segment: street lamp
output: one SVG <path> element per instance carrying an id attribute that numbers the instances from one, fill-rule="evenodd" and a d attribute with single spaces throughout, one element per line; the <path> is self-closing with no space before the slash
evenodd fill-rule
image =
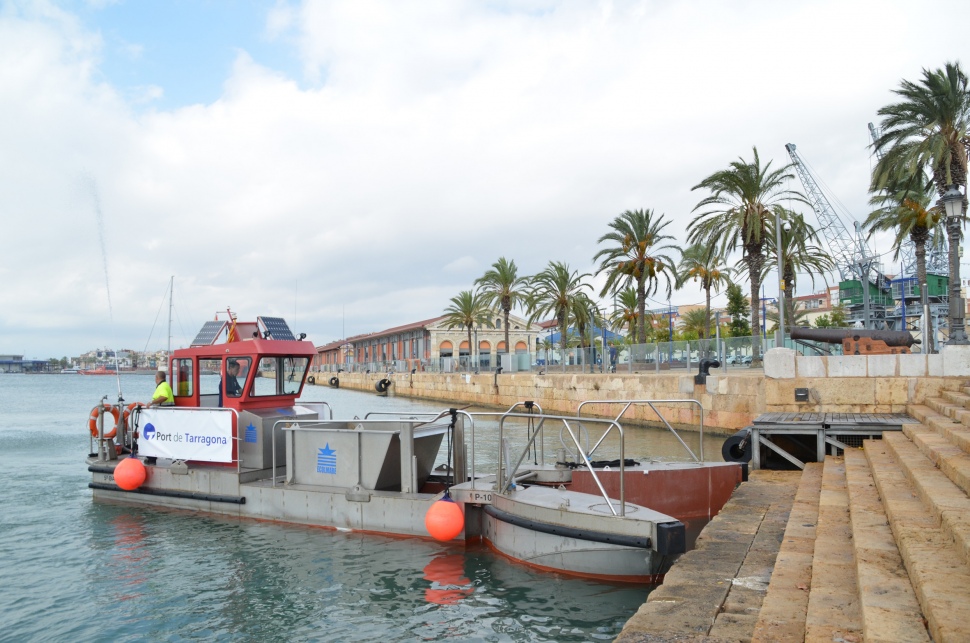
<path id="1" fill-rule="evenodd" d="M 785 302 L 785 287 L 782 256 L 783 252 L 782 243 L 782 231 L 779 211 L 775 210 L 776 246 L 777 263 L 779 286 L 778 306 L 779 314 L 779 324 L 776 342 L 776 347 L 784 347 L 785 329 L 784 304 Z"/>
<path id="2" fill-rule="evenodd" d="M 961 293 L 959 246 L 961 233 L 961 225 L 963 217 L 963 195 L 955 186 L 950 185 L 942 198 L 946 212 L 946 225 L 948 240 L 949 278 L 949 338 L 948 345 L 965 345 L 969 344 L 964 327 L 964 306 Z"/>

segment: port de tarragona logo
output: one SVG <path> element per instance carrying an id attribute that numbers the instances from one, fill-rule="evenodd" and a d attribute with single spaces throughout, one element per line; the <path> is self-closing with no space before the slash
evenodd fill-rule
<path id="1" fill-rule="evenodd" d="M 204 433 L 197 433 L 190 430 L 179 432 L 175 432 L 157 429 L 153 424 L 149 422 L 145 426 L 142 432 L 143 438 L 147 441 L 158 443 L 169 443 L 174 445 L 189 444 L 197 445 L 207 447 L 214 445 L 227 445 L 228 441 L 225 436 L 217 435 L 208 435 Z"/>

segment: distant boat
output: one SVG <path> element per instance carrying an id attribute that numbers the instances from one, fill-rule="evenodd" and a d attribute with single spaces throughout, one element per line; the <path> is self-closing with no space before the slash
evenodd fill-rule
<path id="1" fill-rule="evenodd" d="M 59 372 L 62 374 L 76 374 L 80 373 L 79 369 L 73 368 L 64 368 Z"/>
<path id="2" fill-rule="evenodd" d="M 84 369 L 77 371 L 81 374 L 86 375 L 115 375 L 117 371 L 109 369 L 102 365 L 94 369 Z"/>

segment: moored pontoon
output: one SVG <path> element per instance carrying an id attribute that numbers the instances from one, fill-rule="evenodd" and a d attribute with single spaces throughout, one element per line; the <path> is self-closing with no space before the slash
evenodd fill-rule
<path id="1" fill-rule="evenodd" d="M 426 537 L 425 517 L 430 507 L 446 494 L 460 504 L 464 521 L 457 540 L 484 541 L 509 558 L 544 569 L 604 579 L 655 582 L 689 545 L 691 523 L 702 522 L 718 511 L 742 476 L 737 463 L 634 463 L 625 456 L 623 428 L 619 420 L 544 415 L 539 405 L 527 401 L 502 413 L 472 413 L 451 408 L 435 414 L 372 413 L 363 418 L 335 419 L 329 404 L 298 401 L 315 350 L 312 344 L 294 336 L 283 319 L 262 317 L 253 322 L 208 322 L 189 348 L 174 351 L 167 369 L 175 396 L 175 406 L 143 407 L 103 401 L 91 412 L 92 447 L 88 460 L 94 499 L 152 505 L 342 529 Z M 117 464 L 128 457 L 146 461 L 147 479 L 131 492 L 119 487 L 114 475 Z M 605 465 L 592 459 L 605 440 L 618 445 L 620 459 Z M 485 431 L 497 431 L 498 453 L 476 454 L 476 431 L 481 445 Z M 595 428 L 603 437 L 590 449 L 587 436 Z"/>

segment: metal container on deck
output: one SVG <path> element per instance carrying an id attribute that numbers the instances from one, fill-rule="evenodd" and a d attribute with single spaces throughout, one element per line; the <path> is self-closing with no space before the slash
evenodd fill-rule
<path id="1" fill-rule="evenodd" d="M 242 469 L 270 469 L 273 465 L 273 425 L 280 420 L 313 420 L 318 418 L 318 414 L 304 407 L 294 406 L 275 409 L 240 411 L 238 421 L 239 453 Z M 275 432 L 276 450 L 276 466 L 283 466 L 285 462 L 285 432 L 281 429 L 288 424 L 281 423 Z"/>
<path id="2" fill-rule="evenodd" d="M 415 428 L 419 422 L 320 422 L 286 431 L 288 454 L 292 454 L 287 463 L 287 479 L 289 483 L 350 488 L 357 486 L 369 490 L 390 490 L 417 491 L 428 478 L 447 429 L 441 426 Z"/>

